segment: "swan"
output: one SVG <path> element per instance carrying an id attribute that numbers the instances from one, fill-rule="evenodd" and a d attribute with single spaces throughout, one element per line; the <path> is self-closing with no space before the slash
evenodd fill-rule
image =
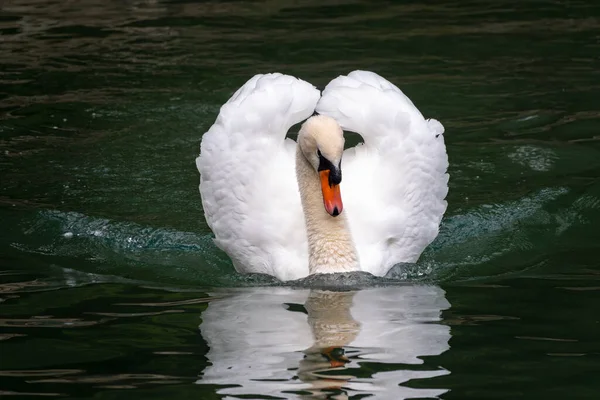
<path id="1" fill-rule="evenodd" d="M 310 274 L 363 271 L 382 277 L 398 262 L 414 262 L 438 234 L 440 222 L 447 206 L 445 198 L 448 191 L 448 161 L 441 122 L 434 119 L 425 119 L 409 98 L 397 87 L 374 72 L 355 71 L 332 79 L 322 93 L 311 84 L 295 77 L 278 73 L 254 75 L 221 108 L 215 122 L 202 137 L 196 165 L 200 175 L 199 191 L 207 224 L 214 234 L 216 245 L 228 254 L 237 272 L 270 274 L 284 281 L 302 278 Z M 344 150 L 344 130 L 359 133 L 365 142 Z M 296 140 L 286 138 L 289 128 L 303 121 Z"/>

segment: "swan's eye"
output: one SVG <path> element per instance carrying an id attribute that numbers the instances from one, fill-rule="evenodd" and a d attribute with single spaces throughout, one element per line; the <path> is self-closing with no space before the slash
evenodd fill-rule
<path id="1" fill-rule="evenodd" d="M 322 156 L 321 152 L 319 152 L 321 151 L 317 149 L 317 154 L 320 159 Z"/>

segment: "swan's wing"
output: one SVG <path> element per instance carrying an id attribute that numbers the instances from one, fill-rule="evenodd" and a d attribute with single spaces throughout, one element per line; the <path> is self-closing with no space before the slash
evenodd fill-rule
<path id="1" fill-rule="evenodd" d="M 319 91 L 308 83 L 293 77 L 276 73 L 255 76 L 239 89 L 221 109 L 215 123 L 202 137 L 200 154 L 196 161 L 200 175 L 200 191 L 206 220 L 215 235 L 215 243 L 231 257 L 237 271 L 244 272 L 268 273 L 284 280 L 299 278 L 308 275 L 308 259 L 305 229 L 295 171 L 295 142 L 284 139 L 291 126 L 309 117 L 313 112 L 320 95 Z"/>
<path id="2" fill-rule="evenodd" d="M 397 262 L 415 262 L 425 248 L 437 236 L 440 222 L 447 205 L 445 199 L 448 189 L 448 161 L 443 135 L 444 129 L 441 123 L 433 119 L 425 120 L 420 112 L 400 89 L 375 73 L 363 71 L 355 71 L 346 76 L 341 76 L 328 83 L 316 108 L 318 112 L 335 118 L 343 129 L 361 134 L 365 143 L 345 151 L 342 163 L 342 196 L 355 243 L 359 254 L 362 269 L 377 275 L 383 275 Z"/>

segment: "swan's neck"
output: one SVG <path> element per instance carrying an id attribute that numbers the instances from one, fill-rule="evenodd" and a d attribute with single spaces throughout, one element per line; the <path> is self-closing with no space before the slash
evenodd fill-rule
<path id="1" fill-rule="evenodd" d="M 304 155 L 298 144 L 296 158 L 296 171 L 306 225 L 309 250 L 309 274 L 343 272 L 359 270 L 358 256 L 349 230 L 345 212 L 336 217 L 332 217 L 326 212 L 323 202 L 319 176 Z"/>

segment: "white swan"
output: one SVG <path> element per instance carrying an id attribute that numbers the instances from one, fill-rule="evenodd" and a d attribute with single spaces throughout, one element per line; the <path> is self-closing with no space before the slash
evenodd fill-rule
<path id="1" fill-rule="evenodd" d="M 313 273 L 326 273 L 360 270 L 382 277 L 394 265 L 400 262 L 415 262 L 428 244 L 437 236 L 440 222 L 447 205 L 448 162 L 441 123 L 433 119 L 426 120 L 410 100 L 393 84 L 373 72 L 355 71 L 346 76 L 340 76 L 329 83 L 321 96 L 318 90 L 305 81 L 278 73 L 254 76 L 223 105 L 215 123 L 202 137 L 200 156 L 195 160 L 200 174 L 200 190 L 206 221 L 214 233 L 216 244 L 230 256 L 237 271 L 271 274 L 282 280 L 298 279 Z M 345 150 L 342 128 L 361 134 L 364 144 Z M 322 115 L 309 118 L 300 129 L 297 143 L 285 137 L 291 126 L 311 116 L 315 111 Z"/>

